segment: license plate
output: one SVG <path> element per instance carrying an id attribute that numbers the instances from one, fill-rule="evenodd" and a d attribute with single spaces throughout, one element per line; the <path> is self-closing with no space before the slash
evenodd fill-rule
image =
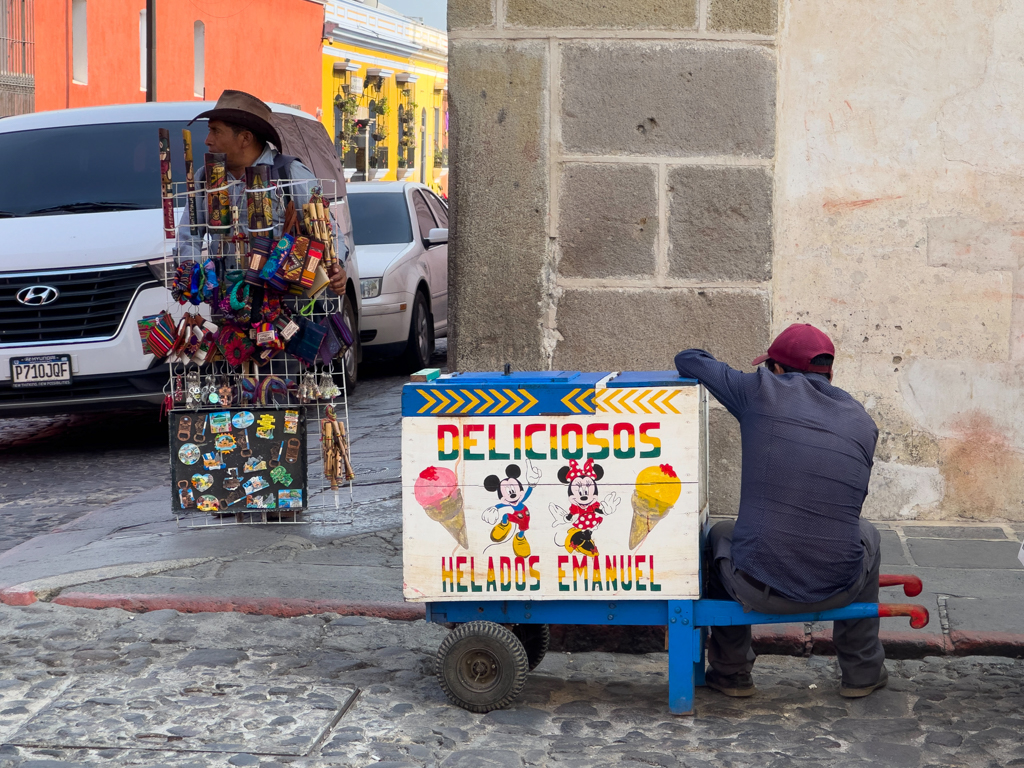
<path id="1" fill-rule="evenodd" d="M 66 386 L 71 384 L 71 359 L 69 355 L 45 355 L 10 359 L 12 384 L 14 388 L 20 388 L 54 386 Z"/>

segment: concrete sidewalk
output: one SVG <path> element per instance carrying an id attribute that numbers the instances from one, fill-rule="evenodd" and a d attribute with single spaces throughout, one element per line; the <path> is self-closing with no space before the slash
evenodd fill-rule
<path id="1" fill-rule="evenodd" d="M 118 607 L 135 612 L 172 608 L 183 612 L 232 611 L 281 616 L 331 612 L 411 619 L 423 616 L 423 606 L 402 601 L 401 541 L 398 478 L 359 489 L 352 504 L 330 519 L 301 524 L 180 528 L 168 510 L 168 489 L 158 488 L 91 514 L 51 534 L 40 536 L 0 556 L 0 602 L 21 606 L 39 600 L 90 608 Z M 905 618 L 885 619 L 882 625 L 888 655 L 894 658 L 974 654 L 1024 656 L 1024 569 L 1017 557 L 1024 525 L 877 523 L 883 530 L 883 573 L 914 573 L 924 581 L 924 592 L 916 598 L 905 597 L 899 588 L 882 589 L 882 602 L 916 602 L 928 608 L 932 619 L 924 630 L 911 630 Z M 564 627 L 553 632 L 557 647 L 576 650 L 650 650 L 662 640 L 658 631 L 612 628 Z M 760 651 L 800 655 L 831 652 L 831 627 L 827 623 L 756 626 L 755 637 Z M 377 458 L 397 468 L 397 456 Z"/>

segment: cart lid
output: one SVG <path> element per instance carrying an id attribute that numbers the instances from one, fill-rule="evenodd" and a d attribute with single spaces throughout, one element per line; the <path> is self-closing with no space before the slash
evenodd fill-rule
<path id="1" fill-rule="evenodd" d="M 644 371 L 622 372 L 615 376 L 607 382 L 606 386 L 610 388 L 617 387 L 653 387 L 676 386 L 696 386 L 698 383 L 696 379 L 681 377 L 675 369 L 665 371 Z"/>

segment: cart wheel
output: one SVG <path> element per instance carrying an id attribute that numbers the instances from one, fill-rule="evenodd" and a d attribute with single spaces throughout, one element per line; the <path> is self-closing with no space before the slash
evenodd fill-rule
<path id="1" fill-rule="evenodd" d="M 472 712 L 483 713 L 507 706 L 519 695 L 525 683 L 529 665 L 526 650 L 513 632 L 504 626 L 489 621 L 475 621 L 460 625 L 447 636 L 439 648 L 436 659 L 436 672 L 441 688 L 453 703 Z"/>
<path id="2" fill-rule="evenodd" d="M 534 670 L 542 661 L 549 647 L 550 639 L 550 630 L 548 624 L 518 624 L 512 626 L 512 631 L 521 642 L 526 652 L 528 658 L 530 671 Z"/>

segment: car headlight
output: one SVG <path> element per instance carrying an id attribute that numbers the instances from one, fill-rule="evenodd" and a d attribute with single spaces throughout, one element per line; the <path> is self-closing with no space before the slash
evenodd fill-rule
<path id="1" fill-rule="evenodd" d="M 361 279 L 361 294 L 363 299 L 375 298 L 379 296 L 381 291 L 382 278 Z"/>

